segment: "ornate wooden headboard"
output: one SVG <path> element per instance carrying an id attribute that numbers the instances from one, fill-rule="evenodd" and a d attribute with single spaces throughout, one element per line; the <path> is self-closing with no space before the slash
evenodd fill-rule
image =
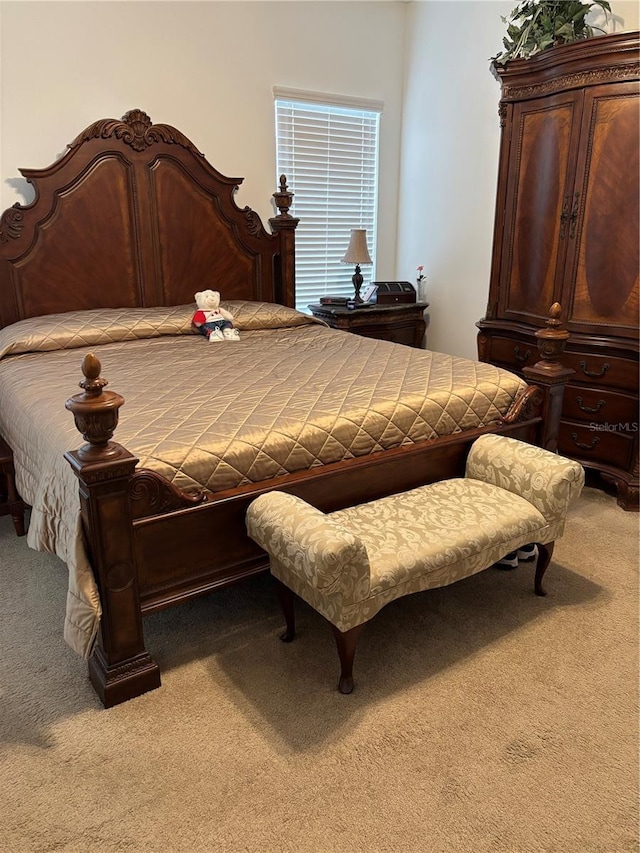
<path id="1" fill-rule="evenodd" d="M 29 205 L 16 204 L 0 217 L 0 327 L 28 317 L 79 309 L 189 304 L 196 291 L 208 288 L 220 290 L 224 299 L 252 299 L 294 305 L 294 237 L 297 220 L 288 213 L 292 198 L 283 175 L 274 198 L 280 214 L 270 219 L 272 234 L 266 232 L 259 217 L 250 207 L 238 208 L 233 197 L 243 179 L 225 177 L 212 167 L 187 137 L 169 125 L 152 123 L 146 112 L 131 110 L 121 120 L 101 119 L 82 131 L 59 160 L 46 169 L 20 171 L 35 188 L 35 200 Z"/>

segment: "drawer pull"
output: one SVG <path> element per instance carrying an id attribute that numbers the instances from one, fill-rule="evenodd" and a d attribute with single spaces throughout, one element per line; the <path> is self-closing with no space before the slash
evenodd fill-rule
<path id="1" fill-rule="evenodd" d="M 599 437 L 595 436 L 593 440 L 590 445 L 578 441 L 578 437 L 577 433 L 572 433 L 571 436 L 573 440 L 575 445 L 579 448 L 585 450 L 592 450 L 599 442 Z"/>
<path id="2" fill-rule="evenodd" d="M 587 365 L 586 361 L 581 361 L 579 366 L 582 370 L 584 374 L 590 377 L 599 378 L 605 375 L 605 374 L 610 368 L 609 363 L 605 363 L 600 371 L 601 372 L 592 372 L 587 369 Z"/>
<path id="3" fill-rule="evenodd" d="M 595 407 L 591 407 L 583 405 L 582 397 L 577 397 L 576 401 L 580 410 L 586 413 L 593 414 L 598 413 L 605 404 L 605 400 L 599 400 Z"/>
<path id="4" fill-rule="evenodd" d="M 526 362 L 531 355 L 531 350 L 527 349 L 524 354 L 521 355 L 519 345 L 514 348 L 514 355 L 516 359 L 521 362 Z"/>

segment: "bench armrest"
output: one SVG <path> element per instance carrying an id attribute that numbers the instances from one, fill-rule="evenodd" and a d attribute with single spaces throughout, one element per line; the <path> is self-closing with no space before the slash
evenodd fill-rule
<path id="1" fill-rule="evenodd" d="M 282 570 L 292 573 L 325 594 L 341 594 L 352 602 L 368 597 L 370 586 L 370 569 L 366 548 L 360 539 L 340 524 L 299 498 L 283 492 L 273 491 L 262 495 L 253 501 L 247 510 L 246 523 L 249 536 L 269 554 Z M 276 575 L 286 584 L 286 577 L 281 577 L 277 570 Z"/>
<path id="2" fill-rule="evenodd" d="M 580 464 L 546 450 L 509 437 L 492 434 L 487 434 L 476 439 L 471 448 L 466 465 L 466 476 L 492 484 L 525 498 L 540 511 L 550 525 L 563 523 L 570 503 L 579 496 L 584 484 L 584 470 Z"/>

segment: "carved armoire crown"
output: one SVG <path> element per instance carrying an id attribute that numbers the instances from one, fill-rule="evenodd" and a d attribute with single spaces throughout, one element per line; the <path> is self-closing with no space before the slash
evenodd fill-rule
<path id="1" fill-rule="evenodd" d="M 502 67 L 491 66 L 502 87 L 499 112 L 502 130 L 490 289 L 486 317 L 478 323 L 479 358 L 517 372 L 538 360 L 535 331 L 545 324 L 550 304 L 558 301 L 562 307 L 561 319 L 570 336 L 562 363 L 575 371 L 566 387 L 557 449 L 617 486 L 618 503 L 626 509 L 638 509 L 638 483 L 639 137 L 639 33 L 619 33 L 551 48 L 528 60 L 512 60 Z"/>

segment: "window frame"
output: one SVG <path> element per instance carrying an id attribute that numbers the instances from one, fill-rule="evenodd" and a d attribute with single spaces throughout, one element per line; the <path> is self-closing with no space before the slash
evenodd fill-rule
<path id="1" fill-rule="evenodd" d="M 285 173 L 288 185 L 294 196 L 290 213 L 300 219 L 296 235 L 296 307 L 304 312 L 323 295 L 354 296 L 352 277 L 356 267 L 340 263 L 349 243 L 351 229 L 365 228 L 372 265 L 361 266 L 365 286 L 375 278 L 376 267 L 380 148 L 380 122 L 384 105 L 382 101 L 279 87 L 273 87 L 277 177 Z M 333 150 L 323 146 L 323 136 L 331 142 L 331 132 L 336 143 Z M 340 221 L 340 201 L 351 206 L 342 212 L 346 218 Z M 349 180 L 357 179 L 359 173 L 362 179 L 359 187 L 349 186 Z M 296 145 L 300 148 L 298 164 L 294 162 Z M 317 163 L 313 162 L 314 148 L 318 156 Z M 314 183 L 319 191 L 310 195 Z M 335 218 L 329 218 L 331 211 L 336 211 Z M 291 114 L 287 122 L 286 110 Z M 347 181 L 341 184 L 341 176 Z"/>

